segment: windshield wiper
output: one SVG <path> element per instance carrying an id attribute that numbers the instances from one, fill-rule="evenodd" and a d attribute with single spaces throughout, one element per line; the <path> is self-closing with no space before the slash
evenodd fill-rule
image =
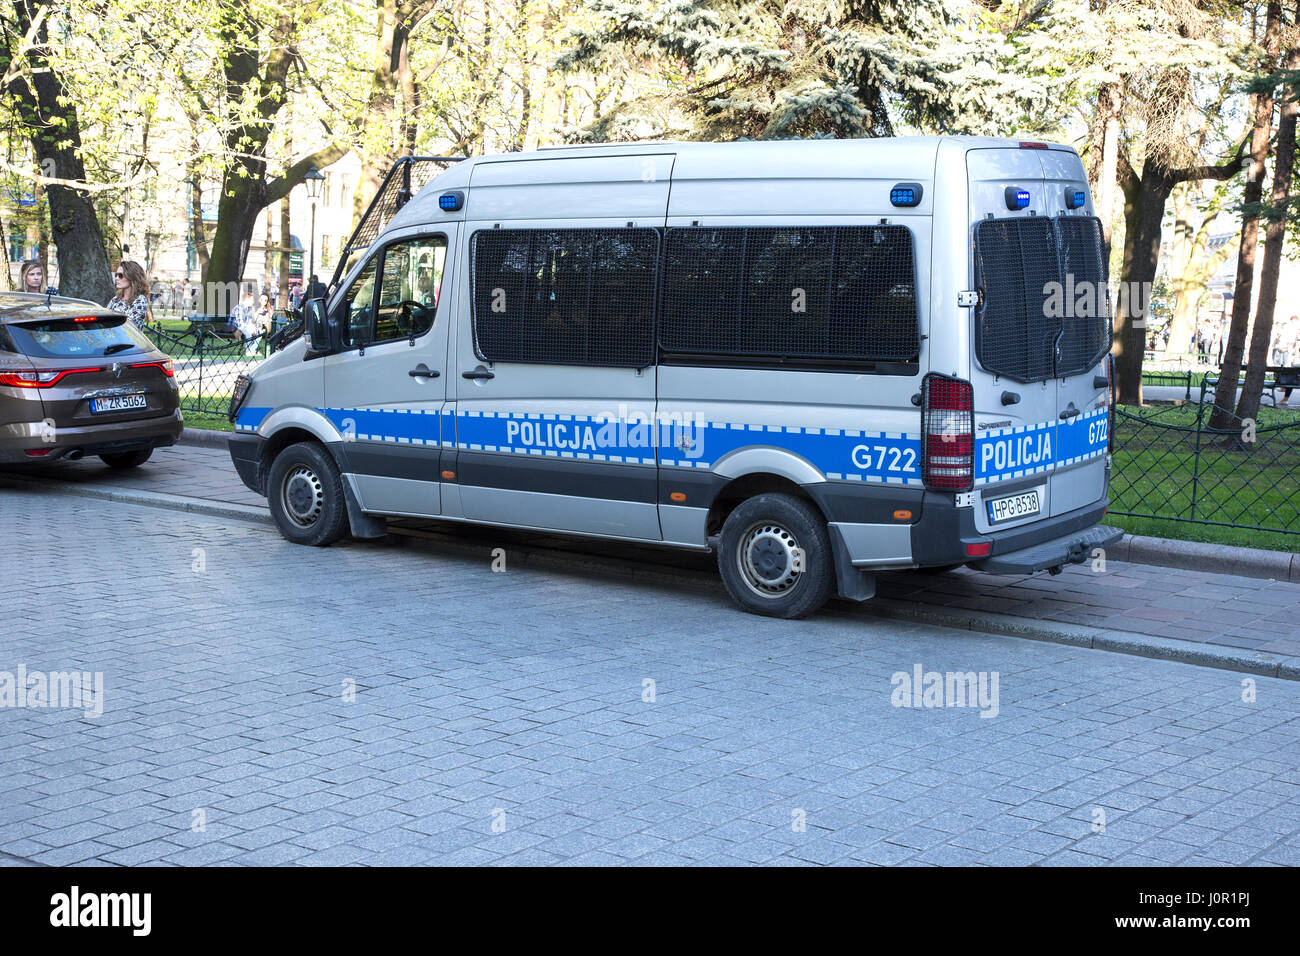
<path id="1" fill-rule="evenodd" d="M 117 352 L 133 348 L 135 343 L 116 343 L 107 347 L 104 351 L 105 356 L 113 354 Z"/>

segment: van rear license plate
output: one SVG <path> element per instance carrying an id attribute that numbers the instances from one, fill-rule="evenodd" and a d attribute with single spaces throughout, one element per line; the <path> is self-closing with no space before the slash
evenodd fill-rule
<path id="1" fill-rule="evenodd" d="M 988 500 L 986 504 L 990 524 L 1037 515 L 1041 509 L 1039 489 L 1010 496 Z"/>
<path id="2" fill-rule="evenodd" d="M 91 399 L 90 404 L 92 413 L 112 412 L 147 407 L 147 400 L 144 393 Z"/>

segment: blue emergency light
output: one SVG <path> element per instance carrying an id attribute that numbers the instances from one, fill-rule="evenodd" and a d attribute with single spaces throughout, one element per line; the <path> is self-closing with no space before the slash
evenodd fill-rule
<path id="1" fill-rule="evenodd" d="M 1008 209 L 1013 211 L 1022 210 L 1028 207 L 1030 203 L 1030 195 L 1029 191 L 1012 186 L 1005 189 L 1005 202 Z"/>
<path id="2" fill-rule="evenodd" d="M 918 183 L 899 183 L 891 188 L 890 197 L 891 204 L 896 207 L 915 207 L 920 204 L 923 194 L 923 186 Z"/>
<path id="3" fill-rule="evenodd" d="M 438 200 L 440 209 L 444 211 L 456 211 L 462 208 L 464 200 L 464 193 L 458 190 L 444 193 L 440 195 Z"/>
<path id="4" fill-rule="evenodd" d="M 1065 191 L 1065 204 L 1067 209 L 1075 209 L 1082 208 L 1086 203 L 1086 193 L 1082 190 L 1067 187 Z"/>

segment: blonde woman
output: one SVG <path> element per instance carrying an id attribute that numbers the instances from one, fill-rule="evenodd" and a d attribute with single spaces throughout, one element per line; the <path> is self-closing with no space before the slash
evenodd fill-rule
<path id="1" fill-rule="evenodd" d="M 124 260 L 118 264 L 114 275 L 116 293 L 107 304 L 108 308 L 125 313 L 130 321 L 139 328 L 143 328 L 151 319 L 148 295 L 148 283 L 143 269 L 136 261 Z"/>
<path id="2" fill-rule="evenodd" d="M 20 291 L 39 294 L 45 294 L 45 278 L 42 264 L 39 259 L 26 260 L 22 265 L 20 275 Z"/>

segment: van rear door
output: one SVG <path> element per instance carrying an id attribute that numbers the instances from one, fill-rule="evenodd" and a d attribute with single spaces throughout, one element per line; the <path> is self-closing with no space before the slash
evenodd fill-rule
<path id="1" fill-rule="evenodd" d="M 1105 494 L 1106 392 L 1092 386 L 1110 342 L 1100 227 L 1090 213 L 1081 163 L 1072 151 L 1035 148 L 970 150 L 967 155 L 972 239 L 971 282 L 979 294 L 974 319 L 971 377 L 975 399 L 976 528 L 989 533 L 1064 514 L 1096 501 Z M 1093 284 L 1092 314 L 1077 316 L 1075 290 Z M 1082 190 L 1084 205 L 1067 210 L 1067 184 L 1073 204 Z"/>

